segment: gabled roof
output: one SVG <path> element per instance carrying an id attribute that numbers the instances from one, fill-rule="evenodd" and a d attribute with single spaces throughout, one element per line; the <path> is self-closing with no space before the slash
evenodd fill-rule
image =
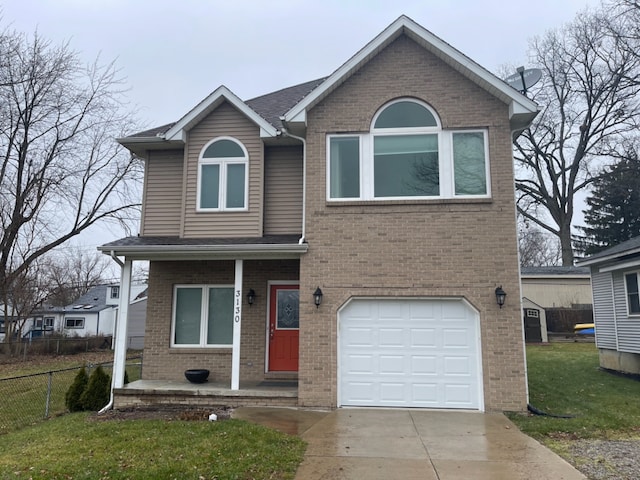
<path id="1" fill-rule="evenodd" d="M 615 260 L 632 255 L 640 254 L 640 236 L 638 236 L 621 243 L 617 245 L 604 250 L 598 253 L 585 258 L 577 262 L 578 265 L 589 266 Z"/>
<path id="2" fill-rule="evenodd" d="M 427 30 L 406 16 L 402 15 L 349 60 L 339 68 L 318 87 L 284 115 L 284 123 L 306 123 L 306 112 L 336 89 L 378 53 L 400 36 L 404 34 L 438 57 L 450 66 L 510 106 L 510 117 L 512 130 L 521 130 L 527 127 L 539 111 L 537 104 L 473 61 L 444 41 Z"/>
<path id="3" fill-rule="evenodd" d="M 226 101 L 232 105 L 260 128 L 260 137 L 274 137 L 278 135 L 277 129 L 258 114 L 225 86 L 220 86 L 213 92 L 190 111 L 164 133 L 164 139 L 168 141 L 177 140 L 185 141 L 187 131 L 199 122 L 221 104 Z"/>

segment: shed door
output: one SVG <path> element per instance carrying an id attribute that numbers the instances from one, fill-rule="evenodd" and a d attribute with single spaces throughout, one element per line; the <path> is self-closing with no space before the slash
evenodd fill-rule
<path id="1" fill-rule="evenodd" d="M 355 299 L 339 312 L 339 405 L 346 406 L 420 407 L 437 408 L 482 409 L 481 356 L 477 313 L 462 300 L 385 300 Z"/>

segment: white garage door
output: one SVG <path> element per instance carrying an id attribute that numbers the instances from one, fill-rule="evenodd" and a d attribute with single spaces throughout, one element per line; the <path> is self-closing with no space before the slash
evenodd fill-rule
<path id="1" fill-rule="evenodd" d="M 347 304 L 339 313 L 339 403 L 343 406 L 373 406 L 482 409 L 481 392 L 481 359 L 477 313 L 461 300 L 384 300 L 356 299 Z"/>

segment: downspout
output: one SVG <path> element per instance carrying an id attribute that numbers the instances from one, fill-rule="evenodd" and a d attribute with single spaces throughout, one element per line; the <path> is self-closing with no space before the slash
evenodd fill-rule
<path id="1" fill-rule="evenodd" d="M 108 404 L 99 410 L 98 414 L 102 414 L 109 410 L 113 408 L 114 402 L 114 396 L 115 376 L 112 371 L 112 378 L 110 392 L 110 398 Z M 124 267 L 124 263 L 116 256 L 115 251 L 112 250 L 110 253 L 111 258 L 121 267 L 121 271 Z M 115 348 L 114 353 L 113 368 L 115 371 L 115 365 L 116 361 L 115 354 Z M 114 332 L 118 331 L 114 327 Z M 117 325 L 117 319 L 116 322 Z"/>
<path id="2" fill-rule="evenodd" d="M 303 188 L 302 211 L 302 230 L 301 237 L 298 242 L 301 246 L 305 242 L 306 226 L 306 140 L 302 137 L 294 135 L 287 131 L 286 127 L 284 125 L 284 117 L 280 117 L 281 122 L 283 123 L 282 132 L 286 136 L 298 140 L 302 143 L 303 147 Z"/>

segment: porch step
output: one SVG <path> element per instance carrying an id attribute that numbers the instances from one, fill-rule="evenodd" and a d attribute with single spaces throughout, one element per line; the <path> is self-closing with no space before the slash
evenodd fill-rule
<path id="1" fill-rule="evenodd" d="M 271 380 L 292 381 L 298 381 L 298 372 L 266 372 L 264 376 L 265 380 Z"/>

